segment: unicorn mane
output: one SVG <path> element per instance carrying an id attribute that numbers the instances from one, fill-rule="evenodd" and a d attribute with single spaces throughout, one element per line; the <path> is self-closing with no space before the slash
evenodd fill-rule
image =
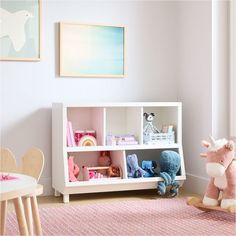
<path id="1" fill-rule="evenodd" d="M 211 135 L 210 137 L 212 146 L 211 144 L 211 146 L 209 150 L 212 151 L 216 151 L 221 148 L 226 144 L 228 143 L 228 140 L 224 138 L 222 139 L 215 140 Z"/>

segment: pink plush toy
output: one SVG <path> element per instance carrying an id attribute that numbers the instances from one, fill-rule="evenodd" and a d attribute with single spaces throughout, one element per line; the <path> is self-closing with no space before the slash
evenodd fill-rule
<path id="1" fill-rule="evenodd" d="M 68 161 L 68 166 L 69 180 L 70 182 L 74 182 L 78 180 L 77 179 L 79 175 L 79 170 L 80 172 L 78 165 L 74 163 L 74 156 L 69 156 Z"/>
<path id="2" fill-rule="evenodd" d="M 227 141 L 226 139 L 214 140 L 211 136 L 211 143 L 206 141 L 202 141 L 203 146 L 208 148 L 208 151 L 200 155 L 207 158 L 206 170 L 208 175 L 211 177 L 208 185 L 207 190 L 203 199 L 203 204 L 207 206 L 216 206 L 220 205 L 221 208 L 226 209 L 236 209 L 236 170 L 235 149 L 235 145 L 233 141 Z M 221 203 L 219 197 L 220 191 L 222 191 L 222 198 Z"/>
<path id="3" fill-rule="evenodd" d="M 110 155 L 110 152 L 108 151 L 101 151 L 101 155 L 99 156 L 98 161 L 99 166 L 110 166 L 112 163 Z"/>
<path id="4" fill-rule="evenodd" d="M 90 170 L 89 173 L 89 179 L 92 179 L 96 178 L 96 172 L 92 170 Z"/>

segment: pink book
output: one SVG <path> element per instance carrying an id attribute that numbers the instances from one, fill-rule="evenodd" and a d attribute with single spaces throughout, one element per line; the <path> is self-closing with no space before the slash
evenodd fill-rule
<path id="1" fill-rule="evenodd" d="M 72 143 L 71 138 L 69 126 L 69 122 L 67 122 L 67 145 L 68 147 L 72 147 Z"/>
<path id="2" fill-rule="evenodd" d="M 75 142 L 74 137 L 72 126 L 72 124 L 69 120 L 67 123 L 67 146 L 72 147 L 76 146 Z"/>

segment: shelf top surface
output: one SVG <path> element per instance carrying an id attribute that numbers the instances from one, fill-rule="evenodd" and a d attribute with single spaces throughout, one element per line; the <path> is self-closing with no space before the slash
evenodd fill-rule
<path id="1" fill-rule="evenodd" d="M 175 143 L 173 144 L 168 144 L 150 145 L 136 145 L 114 146 L 80 146 L 70 147 L 66 147 L 66 151 L 69 152 L 79 152 L 96 151 L 101 151 L 110 150 L 108 151 L 117 150 L 137 150 L 156 149 L 163 149 L 178 148 L 179 146 L 180 145 Z"/>
<path id="2" fill-rule="evenodd" d="M 64 107 L 181 107 L 183 103 L 179 102 L 120 102 L 118 103 L 68 103 L 53 103 L 53 105 L 60 105 Z"/>

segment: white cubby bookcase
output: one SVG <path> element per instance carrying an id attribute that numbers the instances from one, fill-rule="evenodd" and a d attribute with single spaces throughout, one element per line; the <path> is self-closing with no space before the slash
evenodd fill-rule
<path id="1" fill-rule="evenodd" d="M 182 146 L 182 105 L 178 102 L 147 102 L 145 103 L 117 103 L 95 104 L 73 104 L 53 103 L 52 108 L 52 185 L 55 191 L 55 195 L 62 194 L 64 203 L 69 202 L 69 194 L 76 194 L 115 191 L 147 189 L 153 189 L 157 188 L 157 182 L 163 179 L 159 177 L 143 178 L 128 178 L 127 171 L 126 157 L 130 154 L 137 154 L 140 167 L 142 160 L 154 160 L 158 163 L 161 151 L 166 150 L 172 150 L 178 152 L 181 157 L 181 166 L 180 170 L 177 174 L 176 179 L 181 185 L 186 178 Z M 83 175 L 82 166 L 94 167 L 98 165 L 98 158 L 101 151 L 110 151 L 110 155 L 112 160 L 112 164 L 120 167 L 122 170 L 121 178 L 102 178 L 95 181 L 83 181 Z M 144 112 L 155 114 L 154 125 L 161 130 L 164 125 L 173 125 L 175 134 L 175 139 L 174 143 L 158 143 L 150 145 L 144 144 L 143 137 L 143 129 L 145 121 L 143 116 Z M 83 146 L 67 147 L 67 123 L 69 120 L 72 124 L 73 132 L 77 130 L 96 130 L 97 146 Z M 124 134 L 132 134 L 139 143 L 136 145 L 108 146 L 106 140 L 107 135 L 122 135 Z M 68 156 L 74 155 L 75 162 L 81 170 L 77 182 L 69 182 L 68 173 Z"/>

